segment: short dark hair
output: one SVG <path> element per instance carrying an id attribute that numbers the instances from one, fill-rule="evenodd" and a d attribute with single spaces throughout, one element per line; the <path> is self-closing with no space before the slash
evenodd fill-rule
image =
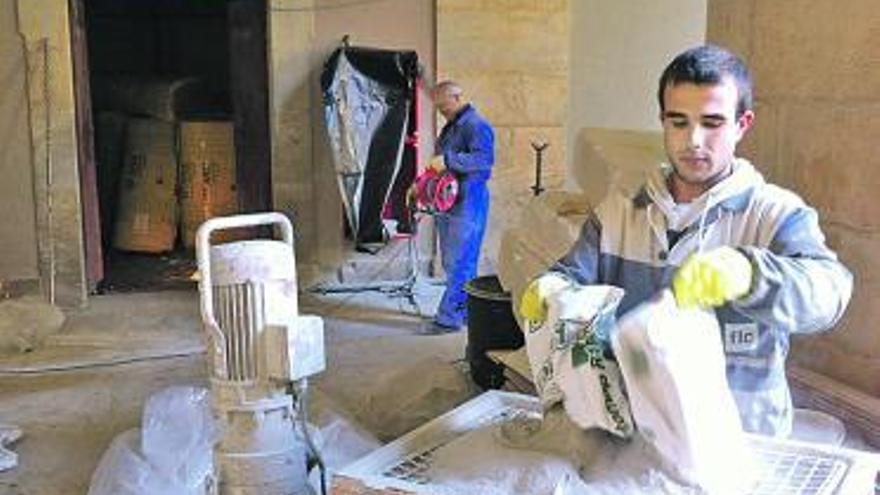
<path id="1" fill-rule="evenodd" d="M 746 111 L 752 109 L 753 102 L 751 74 L 742 59 L 733 53 L 716 45 L 707 44 L 692 48 L 676 56 L 664 70 L 659 80 L 658 99 L 661 112 L 665 111 L 664 98 L 664 92 L 667 87 L 674 86 L 681 83 L 691 83 L 699 85 L 708 84 L 720 84 L 725 77 L 731 77 L 736 85 L 738 93 L 736 115 L 737 119 Z"/>

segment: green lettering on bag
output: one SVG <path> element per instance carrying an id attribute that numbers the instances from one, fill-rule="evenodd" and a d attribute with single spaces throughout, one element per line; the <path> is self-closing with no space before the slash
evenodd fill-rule
<path id="1" fill-rule="evenodd" d="M 577 368 L 586 364 L 590 365 L 592 368 L 604 370 L 605 366 L 603 352 L 601 344 L 592 332 L 587 331 L 584 335 L 579 335 L 580 339 L 573 345 L 571 351 L 572 367 Z"/>
<path id="2" fill-rule="evenodd" d="M 603 372 L 599 377 L 600 384 L 602 391 L 605 407 L 611 417 L 616 429 L 625 435 L 629 433 L 629 427 L 619 407 L 614 400 L 611 394 L 611 383 L 609 377 Z"/>

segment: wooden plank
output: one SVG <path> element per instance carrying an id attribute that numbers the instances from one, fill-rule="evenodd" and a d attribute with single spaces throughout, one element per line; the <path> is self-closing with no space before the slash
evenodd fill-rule
<path id="1" fill-rule="evenodd" d="M 797 407 L 807 407 L 828 413 L 842 420 L 848 429 L 853 428 L 863 435 L 865 441 L 875 447 L 880 447 L 880 398 L 869 395 L 845 384 L 819 373 L 791 364 L 786 371 L 788 376 Z"/>
<path id="2" fill-rule="evenodd" d="M 504 367 L 504 374 L 507 379 L 505 384 L 505 388 L 510 388 L 515 391 L 531 395 L 538 395 L 532 377 L 526 347 L 524 346 L 516 350 L 490 350 L 486 352 L 487 357 Z"/>
<path id="3" fill-rule="evenodd" d="M 418 495 L 417 492 L 413 492 L 389 487 L 383 488 L 373 488 L 368 486 L 360 480 L 343 475 L 336 474 L 333 479 L 330 491 L 333 495 Z"/>

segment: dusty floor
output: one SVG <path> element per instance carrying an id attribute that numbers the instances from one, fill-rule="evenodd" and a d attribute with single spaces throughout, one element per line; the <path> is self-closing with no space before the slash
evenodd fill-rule
<path id="1" fill-rule="evenodd" d="M 152 393 L 171 385 L 208 385 L 198 315 L 198 298 L 195 291 L 146 292 L 93 297 L 88 309 L 69 316 L 61 333 L 51 336 L 40 349 L 27 354 L 0 356 L 0 423 L 14 424 L 24 430 L 24 437 L 12 447 L 19 456 L 19 467 L 0 474 L 0 495 L 86 495 L 93 471 L 103 453 L 116 435 L 140 424 L 144 402 Z M 322 315 L 325 322 L 327 369 L 313 381 L 318 393 L 380 441 L 389 441 L 480 393 L 468 377 L 463 361 L 466 337 L 464 333 L 433 337 L 414 335 L 426 317 L 435 307 L 443 287 L 421 279 L 415 287 L 417 308 L 403 298 L 375 292 L 318 296 L 304 292 L 300 297 L 302 313 Z M 817 432 L 804 430 L 804 439 Z"/>
<path id="2" fill-rule="evenodd" d="M 24 429 L 24 437 L 12 447 L 19 456 L 19 467 L 0 474 L 0 495 L 79 495 L 87 492 L 93 470 L 114 436 L 139 424 L 144 402 L 154 392 L 173 384 L 206 386 L 207 381 L 200 337 L 197 294 L 193 291 L 162 292 L 121 294 L 94 297 L 88 309 L 68 318 L 62 333 L 50 338 L 45 347 L 28 354 L 0 359 L 0 423 L 11 423 Z M 363 426 L 382 440 L 393 438 L 474 395 L 478 390 L 469 382 L 461 362 L 466 338 L 463 333 L 434 337 L 414 335 L 423 320 L 405 299 L 374 292 L 321 296 L 301 295 L 301 312 L 324 316 L 328 369 L 315 380 L 315 388 L 359 419 L 364 418 Z M 443 287 L 419 281 L 415 290 L 421 313 L 432 311 Z M 114 366 L 82 367 L 85 362 L 120 362 Z M 72 367 L 83 368 L 64 371 L 45 371 Z M 177 357 L 156 358 L 170 353 Z"/>

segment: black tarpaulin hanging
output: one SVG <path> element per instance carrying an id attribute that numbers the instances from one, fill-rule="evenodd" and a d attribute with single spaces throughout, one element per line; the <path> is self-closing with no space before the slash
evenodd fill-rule
<path id="1" fill-rule="evenodd" d="M 396 51 L 346 46 L 336 49 L 325 64 L 321 79 L 325 117 L 334 166 L 348 224 L 357 244 L 385 242 L 382 214 L 402 169 L 405 138 L 413 124 L 410 120 L 418 68 L 418 59 L 415 51 Z"/>

